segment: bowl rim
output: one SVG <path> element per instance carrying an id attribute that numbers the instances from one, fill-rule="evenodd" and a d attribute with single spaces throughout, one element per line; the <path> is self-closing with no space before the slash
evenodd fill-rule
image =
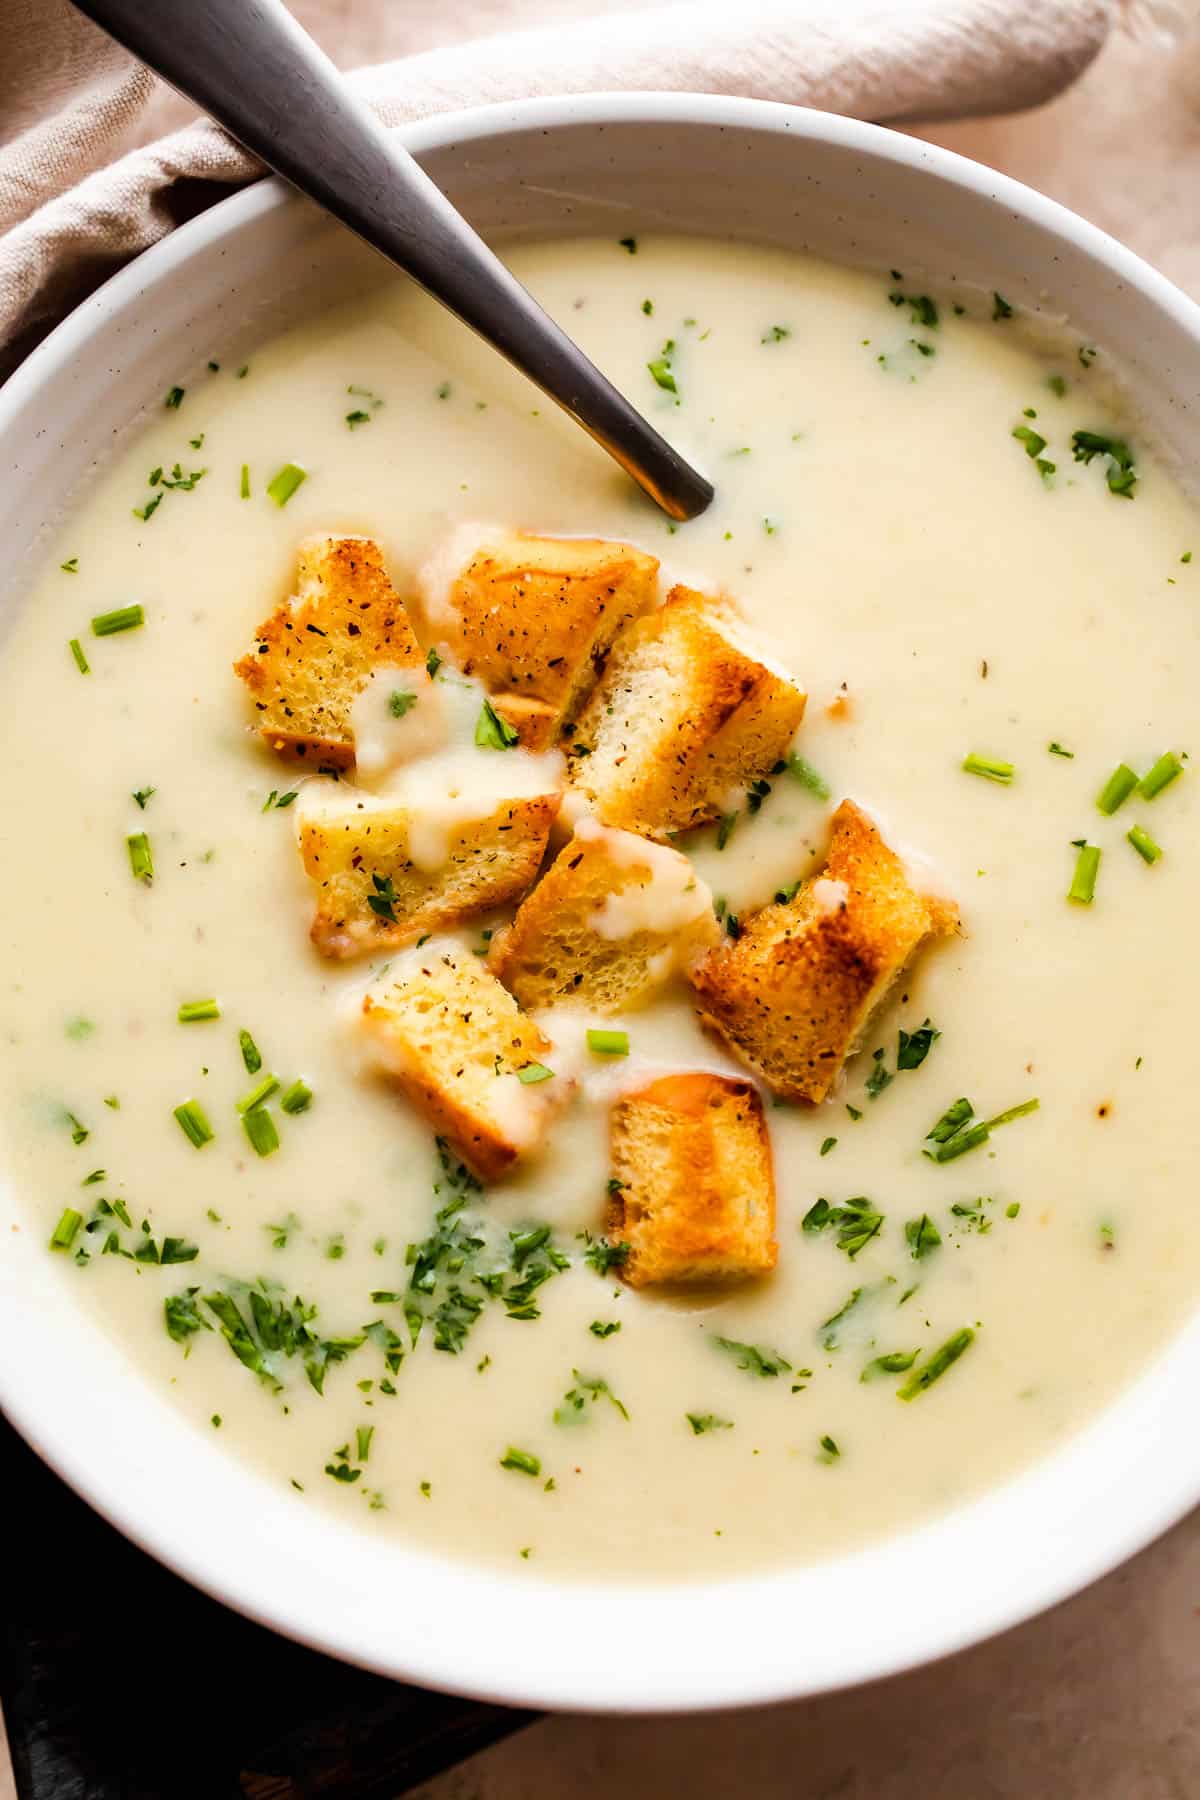
<path id="1" fill-rule="evenodd" d="M 1183 1326 L 1152 1365 L 1070 1441 L 1019 1475 L 934 1523 L 821 1565 L 683 1584 L 597 1587 L 540 1582 L 542 1619 L 554 1619 L 553 1600 L 602 1617 L 611 1656 L 602 1686 L 595 1666 L 571 1657 L 561 1631 L 530 1659 L 514 1657 L 503 1633 L 481 1651 L 452 1636 L 394 1642 L 378 1633 L 364 1641 L 356 1619 L 338 1616 L 326 1595 L 315 1605 L 306 1589 L 271 1589 L 271 1557 L 241 1567 L 199 1542 L 186 1521 L 159 1510 L 72 1436 L 70 1404 L 31 1374 L 27 1351 L 0 1306 L 0 1407 L 41 1458 L 126 1537 L 208 1595 L 296 1641 L 385 1675 L 494 1703 L 555 1709 L 665 1713 L 783 1701 L 898 1674 L 979 1642 L 1064 1600 L 1154 1540 L 1200 1499 L 1200 1450 L 1168 1430 L 1200 1365 L 1200 1317 Z M 826 143 L 933 176 L 1040 226 L 1098 262 L 1200 342 L 1200 308 L 1133 252 L 1056 202 L 997 172 L 935 145 L 857 120 L 766 101 L 677 93 L 637 92 L 545 97 L 448 112 L 397 129 L 416 156 L 521 130 L 551 132 L 566 127 L 701 125 Z M 747 1622 L 758 1608 L 777 1610 L 790 1583 L 834 1594 L 837 1573 L 868 1583 L 904 1545 L 912 1555 L 948 1545 L 950 1580 L 966 1520 L 976 1549 L 988 1531 L 1038 1530 L 1046 1470 L 1069 1467 L 1077 1504 L 1045 1522 L 1016 1580 L 992 1580 L 987 1595 L 963 1609 L 954 1595 L 831 1654 L 820 1672 L 798 1672 L 786 1626 L 753 1656 L 685 1668 L 652 1660 L 667 1639 L 626 1629 L 625 1658 L 617 1660 L 619 1609 L 645 1626 L 655 1613 L 676 1613 L 675 1633 L 701 1628 L 706 1614 Z M 270 176 L 227 197 L 164 238 L 104 283 L 51 332 L 0 388 L 0 443 L 44 384 L 65 371 L 110 319 L 182 265 L 211 255 L 235 229 L 300 201 L 281 180 Z M 537 1589 L 484 1566 L 467 1568 L 414 1546 L 408 1556 L 451 1594 L 489 1590 L 521 1597 L 527 1609 Z"/>

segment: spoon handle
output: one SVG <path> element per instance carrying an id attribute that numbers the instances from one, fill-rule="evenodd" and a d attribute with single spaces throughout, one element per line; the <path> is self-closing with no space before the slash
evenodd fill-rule
<path id="1" fill-rule="evenodd" d="M 187 0 L 171 5 L 146 4 L 146 0 L 74 0 L 81 11 L 227 129 L 242 145 L 413 278 L 508 359 L 576 420 L 672 518 L 689 519 L 706 509 L 714 488 L 671 447 L 546 314 L 351 88 L 278 0 Z"/>

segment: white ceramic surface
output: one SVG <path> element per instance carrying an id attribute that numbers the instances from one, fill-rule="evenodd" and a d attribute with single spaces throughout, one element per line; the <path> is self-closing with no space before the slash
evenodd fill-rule
<path id="1" fill-rule="evenodd" d="M 20 1431 L 106 1518 L 185 1577 L 258 1620 L 338 1656 L 402 1678 L 505 1702 L 577 1709 L 691 1709 L 794 1697 L 897 1671 L 971 1643 L 1063 1598 L 1147 1542 L 1200 1498 L 1200 1442 L 1188 1424 L 1200 1370 L 1200 1316 L 1093 1424 L 1021 1478 L 919 1531 L 821 1565 L 740 1580 L 655 1588 L 623 1586 L 615 1569 L 601 1586 L 558 1588 L 524 1565 L 517 1573 L 463 1566 L 345 1529 L 226 1457 L 145 1381 L 120 1348 L 70 1305 L 67 1278 L 11 1194 L 0 1188 L 0 1404 Z M 1200 463 L 1200 310 L 1128 251 L 1032 191 L 928 145 L 852 121 L 755 102 L 688 96 L 629 95 L 532 102 L 430 120 L 406 133 L 410 146 L 468 215 L 492 237 L 672 230 L 750 238 L 918 277 L 998 288 L 1025 309 L 1070 317 L 1074 329 L 1115 353 L 1152 428 L 1184 468 Z M 149 404 L 215 353 L 229 359 L 374 271 L 370 258 L 272 181 L 203 214 L 115 278 L 62 325 L 0 391 L 0 620 L 12 617 L 48 529 Z"/>

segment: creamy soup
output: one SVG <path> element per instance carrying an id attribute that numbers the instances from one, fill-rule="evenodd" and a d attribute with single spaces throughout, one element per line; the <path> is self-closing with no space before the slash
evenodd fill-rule
<path id="1" fill-rule="evenodd" d="M 1113 399 L 1102 353 L 1070 336 L 1039 347 L 1000 296 L 925 297 L 923 285 L 734 245 L 644 239 L 525 247 L 512 266 L 601 366 L 717 484 L 716 505 L 692 525 L 670 526 L 571 425 L 413 288 L 394 282 L 227 365 L 216 343 L 72 515 L 10 636 L 0 675 L 4 765 L 0 1122 L 20 1228 L 56 1240 L 64 1303 L 89 1307 L 128 1349 L 130 1381 L 166 1386 L 217 1455 L 254 1461 L 288 1505 L 330 1508 L 369 1531 L 586 1580 L 697 1576 L 820 1557 L 923 1522 L 1056 1448 L 1163 1347 L 1200 1287 L 1189 1044 L 1200 975 L 1186 948 L 1200 876 L 1197 792 L 1186 759 L 1200 677 L 1195 515 Z M 602 1264 L 611 1101 L 647 1075 L 693 1068 L 745 1073 L 698 1024 L 681 979 L 642 1010 L 598 1023 L 629 1035 L 626 1058 L 588 1052 L 586 1016 L 546 1023 L 580 1083 L 536 1159 L 485 1191 L 465 1180 L 346 1027 L 380 961 L 326 961 L 308 941 L 313 901 L 295 846 L 312 776 L 264 747 L 233 664 L 292 585 L 297 543 L 313 532 L 374 535 L 402 596 L 460 522 L 633 541 L 662 559 L 662 579 L 735 596 L 751 628 L 809 692 L 795 763 L 683 842 L 727 925 L 820 866 L 833 806 L 849 795 L 926 859 L 963 920 L 901 979 L 830 1098 L 816 1107 L 765 1102 L 777 1184 L 779 1265 L 765 1280 L 684 1295 L 633 1290 Z M 1025 1109 L 945 1162 L 926 1155 L 935 1123 L 963 1096 L 979 1121 Z M 1142 777 L 1168 753 L 1155 779 L 1104 813 L 1096 797 L 1121 763 Z M 268 1142 L 252 1142 L 237 1104 L 272 1074 Z M 435 797 L 444 762 L 406 764 L 409 789 Z M 473 750 L 451 703 L 439 759 Z M 145 622 L 95 633 L 90 622 L 132 606 Z M 484 917 L 455 934 L 472 951 L 501 920 Z M 453 1280 L 481 1304 L 439 1314 Z M 364 735 L 364 775 L 394 753 Z M 550 1277 L 511 1297 L 554 1249 Z"/>

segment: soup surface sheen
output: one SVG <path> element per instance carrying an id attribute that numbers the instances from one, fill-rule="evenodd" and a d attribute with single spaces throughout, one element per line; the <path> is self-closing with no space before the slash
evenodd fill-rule
<path id="1" fill-rule="evenodd" d="M 1072 461 L 1071 432 L 1120 430 L 1100 356 L 1073 342 L 1040 350 L 988 295 L 940 303 L 937 323 L 902 283 L 745 247 L 642 239 L 522 248 L 512 266 L 597 361 L 718 484 L 707 516 L 674 531 L 576 430 L 411 287 L 392 285 L 268 344 L 248 364 L 193 373 L 74 513 L 8 642 L 0 699 L 4 763 L 0 1123 L 21 1226 L 49 1237 L 64 1207 L 85 1219 L 60 1268 L 65 1299 L 94 1308 L 128 1349 L 129 1381 L 165 1384 L 218 1453 L 255 1460 L 295 1506 L 327 1506 L 369 1530 L 582 1579 L 703 1576 L 825 1555 L 926 1520 L 1056 1447 L 1164 1344 L 1200 1286 L 1189 1045 L 1200 971 L 1187 945 L 1200 872 L 1195 777 L 1102 817 L 1095 797 L 1112 769 L 1186 749 L 1200 678 L 1195 517 L 1160 465 L 1141 447 L 1133 500 L 1109 490 L 1106 459 Z M 703 876 L 735 915 L 810 871 L 823 849 L 831 806 L 849 794 L 934 862 L 964 922 L 902 981 L 828 1104 L 767 1107 L 778 1185 L 778 1272 L 762 1284 L 682 1302 L 629 1291 L 582 1259 L 605 1214 L 606 1100 L 647 1070 L 732 1066 L 696 1026 L 684 988 L 627 1019 L 629 1063 L 595 1065 L 535 1169 L 468 1202 L 461 1218 L 501 1245 L 515 1228 L 546 1222 L 573 1265 L 537 1290 L 538 1318 L 518 1320 L 489 1300 L 454 1355 L 407 1331 L 407 1255 L 450 1196 L 426 1128 L 349 1047 L 343 1019 L 370 966 L 327 964 L 313 949 L 291 808 L 263 805 L 298 782 L 260 743 L 232 663 L 291 585 L 297 541 L 315 531 L 377 536 L 400 594 L 449 529 L 465 519 L 633 540 L 663 558 L 663 577 L 729 593 L 810 695 L 798 748 L 829 785 L 826 799 L 785 774 L 719 850 L 712 830 L 687 844 Z M 171 1338 L 163 1302 L 264 1281 L 288 1305 L 315 1306 L 320 1340 L 369 1336 L 310 1385 L 300 1355 L 266 1354 L 273 1382 L 244 1365 L 217 1327 Z M 234 1109 L 250 1085 L 238 1031 L 251 1032 L 267 1070 L 312 1086 L 311 1109 L 278 1119 L 281 1150 L 256 1157 Z M 982 1119 L 1037 1096 L 1041 1107 L 943 1167 L 921 1152 L 930 1125 L 962 1094 Z M 815 1201 L 868 1196 L 884 1222 L 857 1254 L 800 1224 Z M 968 1352 L 910 1404 L 876 1358 L 930 1352 L 969 1325 Z M 199 1253 L 176 1265 L 101 1254 L 107 1237 L 136 1254 L 143 1223 Z M 1103 851 L 1092 905 L 1066 900 L 1080 838 Z M 897 1035 L 931 1020 L 941 1033 L 918 1069 L 897 1069 Z M 193 1096 L 217 1134 L 197 1153 L 172 1114 Z M 145 628 L 96 638 L 90 618 L 136 602 Z M 154 884 L 133 880 L 125 840 L 145 831 L 153 848 Z M 283 507 L 265 489 L 288 461 L 309 475 Z M 962 772 L 969 752 L 1013 764 L 1009 784 Z M 217 997 L 220 1019 L 180 1025 L 180 1002 Z M 917 1258 L 904 1227 L 926 1215 L 941 1244 Z M 1152 867 L 1126 841 L 1138 823 L 1164 848 Z M 540 1461 L 539 1476 L 500 1466 L 510 1445 Z M 776 1374 L 714 1341 L 755 1345 Z M 666 354 L 676 393 L 647 371 Z"/>

